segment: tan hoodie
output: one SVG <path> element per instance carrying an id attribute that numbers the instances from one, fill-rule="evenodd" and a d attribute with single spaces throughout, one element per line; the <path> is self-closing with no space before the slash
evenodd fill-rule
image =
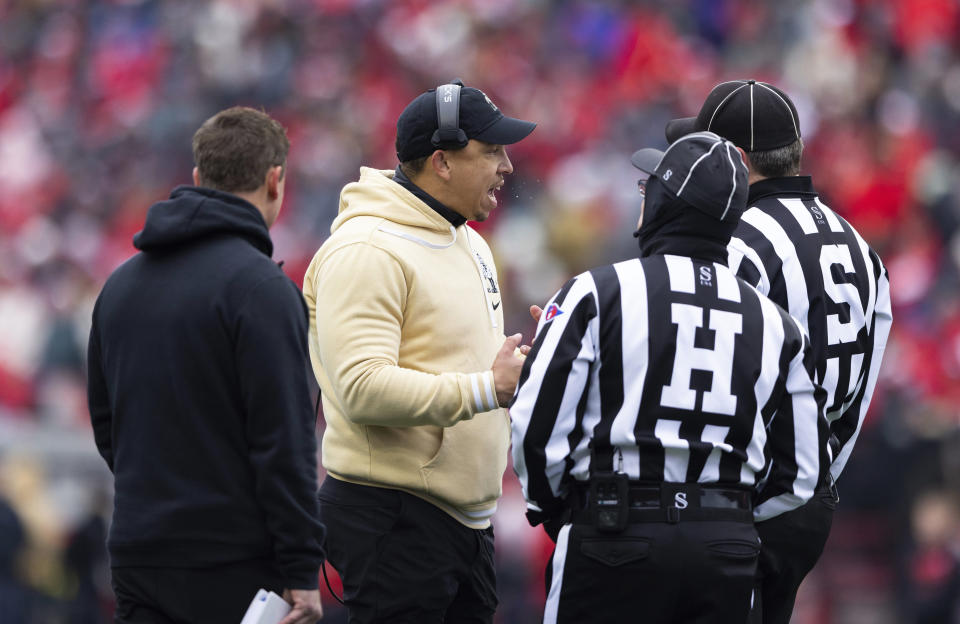
<path id="1" fill-rule="evenodd" d="M 360 181 L 346 185 L 341 193 L 339 215 L 331 227 L 332 234 L 315 255 L 304 277 L 304 292 L 310 312 L 310 355 L 321 390 L 327 427 L 322 440 L 323 465 L 330 474 L 344 481 L 400 489 L 430 501 L 470 528 L 485 528 L 497 506 L 509 443 L 510 427 L 506 411 L 498 408 L 490 367 L 504 339 L 500 293 L 491 252 L 481 237 L 465 223 L 457 228 L 393 180 L 393 172 L 361 168 Z"/>

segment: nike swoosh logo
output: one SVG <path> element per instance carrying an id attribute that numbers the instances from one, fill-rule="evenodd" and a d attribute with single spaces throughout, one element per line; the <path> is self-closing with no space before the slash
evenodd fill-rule
<path id="1" fill-rule="evenodd" d="M 501 302 L 496 302 L 498 303 L 493 304 L 493 309 L 495 310 L 499 307 Z"/>

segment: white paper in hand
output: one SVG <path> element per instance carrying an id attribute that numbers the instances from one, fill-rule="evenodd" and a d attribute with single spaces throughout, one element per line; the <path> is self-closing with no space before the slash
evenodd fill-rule
<path id="1" fill-rule="evenodd" d="M 252 601 L 240 624 L 277 624 L 290 612 L 292 607 L 288 603 L 275 593 L 264 589 L 260 589 Z"/>

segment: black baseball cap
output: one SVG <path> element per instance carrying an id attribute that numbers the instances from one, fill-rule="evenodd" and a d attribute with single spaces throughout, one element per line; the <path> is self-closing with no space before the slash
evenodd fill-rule
<path id="1" fill-rule="evenodd" d="M 667 123 L 665 130 L 666 139 L 671 143 L 692 132 L 711 131 L 731 141 L 737 146 L 749 152 L 771 150 L 788 145 L 800 138 L 799 120 L 795 106 L 786 93 L 767 83 L 751 79 L 724 82 L 715 86 L 706 99 L 697 117 L 676 119 Z"/>
<path id="2" fill-rule="evenodd" d="M 467 139 L 474 139 L 497 145 L 508 145 L 518 142 L 530 134 L 537 127 L 535 123 L 505 116 L 480 89 L 461 86 L 459 98 L 459 126 L 464 132 Z M 400 163 L 427 156 L 442 148 L 433 142 L 434 133 L 438 130 L 438 120 L 435 89 L 430 89 L 413 100 L 402 112 L 397 122 L 396 150 Z"/>
<path id="3" fill-rule="evenodd" d="M 712 132 L 696 132 L 679 138 L 671 144 L 665 152 L 650 148 L 641 149 L 632 155 L 631 160 L 635 167 L 656 178 L 667 191 L 704 213 L 721 221 L 739 217 L 746 205 L 748 190 L 748 172 L 740 154 L 733 143 Z"/>

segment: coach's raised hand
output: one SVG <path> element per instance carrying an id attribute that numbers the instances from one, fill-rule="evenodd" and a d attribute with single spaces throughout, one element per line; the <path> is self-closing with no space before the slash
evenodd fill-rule
<path id="1" fill-rule="evenodd" d="M 498 403 L 502 408 L 507 405 L 515 392 L 524 360 L 515 353 L 518 348 L 522 339 L 522 335 L 518 333 L 507 337 L 496 356 L 491 368 L 494 375 L 494 384 Z"/>

